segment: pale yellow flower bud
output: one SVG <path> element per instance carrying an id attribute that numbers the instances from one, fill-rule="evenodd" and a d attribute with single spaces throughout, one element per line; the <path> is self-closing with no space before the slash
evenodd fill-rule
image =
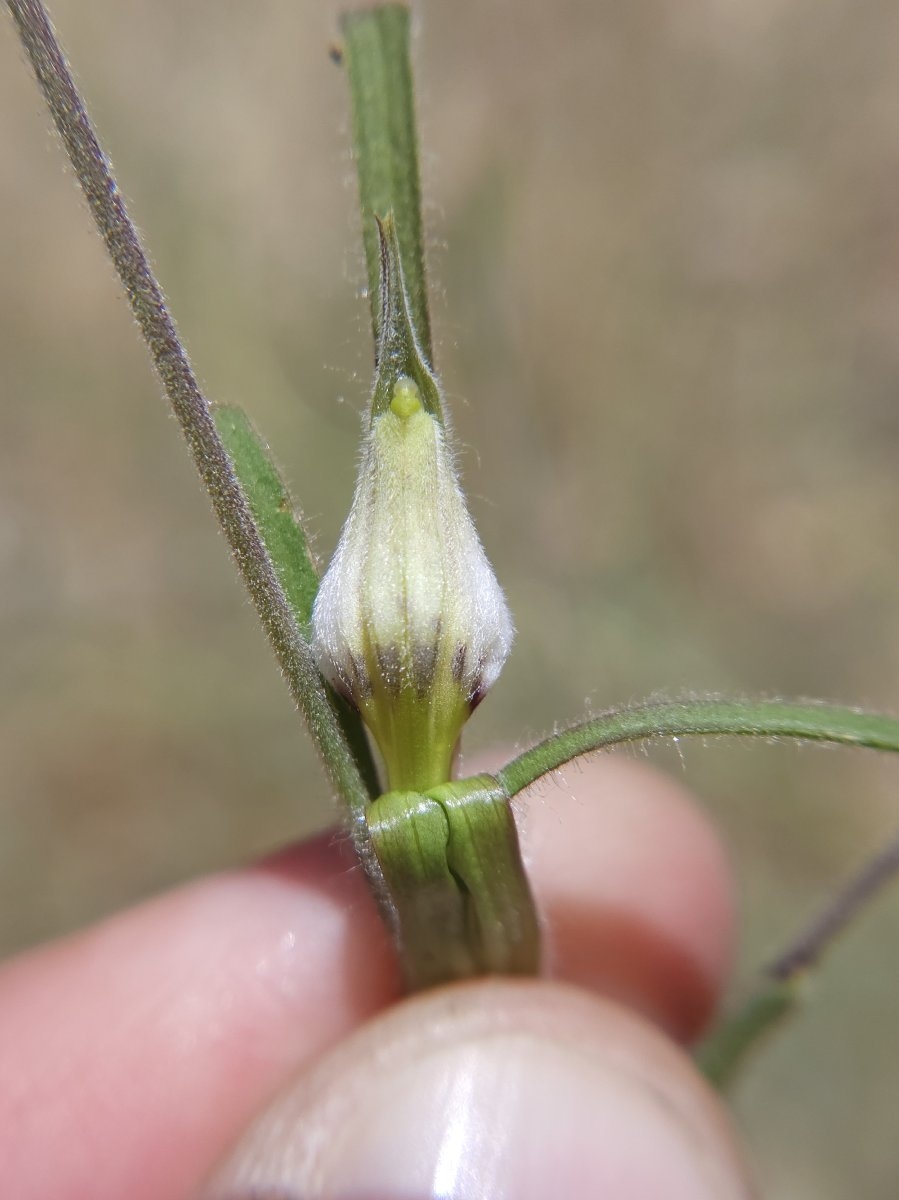
<path id="1" fill-rule="evenodd" d="M 423 408 L 418 387 L 410 377 L 397 378 L 389 405 L 373 419 L 366 438 L 353 504 L 331 564 L 321 584 L 313 612 L 314 644 L 320 668 L 336 689 L 356 704 L 376 740 L 389 770 L 391 788 L 421 790 L 448 780 L 453 750 L 465 720 L 499 674 L 512 644 L 513 626 L 506 602 L 482 547 L 459 486 L 442 423 Z"/>

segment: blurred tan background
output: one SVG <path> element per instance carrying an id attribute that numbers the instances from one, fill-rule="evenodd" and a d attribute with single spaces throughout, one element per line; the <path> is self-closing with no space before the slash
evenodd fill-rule
<path id="1" fill-rule="evenodd" d="M 899 8 L 887 0 L 459 1 L 419 6 L 416 51 L 438 350 L 477 520 L 518 619 L 518 646 L 502 680 L 473 723 L 468 743 L 521 742 L 585 711 L 661 691 L 804 695 L 899 709 Z M 0 33 L 0 951 L 11 952 L 200 872 L 243 861 L 334 819 L 326 788 L 225 551 L 7 23 Z M 349 503 L 370 362 L 343 76 L 328 58 L 338 10 L 330 3 L 55 0 L 58 24 L 210 396 L 244 404 L 273 444 L 327 556 Z M 827 962 L 807 1016 L 761 1058 L 736 1098 L 769 1198 L 895 1198 L 897 1190 L 899 888 L 876 905 Z M 653 757 L 696 787 L 720 818 L 742 882 L 747 934 L 742 977 L 790 934 L 838 878 L 899 825 L 899 766 L 862 753 L 722 744 L 653 750 Z"/>

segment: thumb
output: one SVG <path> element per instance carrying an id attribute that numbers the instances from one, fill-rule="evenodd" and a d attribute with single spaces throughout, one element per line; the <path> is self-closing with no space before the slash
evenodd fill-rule
<path id="1" fill-rule="evenodd" d="M 619 1200 L 735 1200 L 753 1195 L 724 1110 L 683 1053 L 649 1025 L 620 1007 L 553 983 L 494 981 L 462 985 L 411 998 L 365 1026 L 293 1083 L 249 1131 L 205 1194 L 206 1200 L 309 1200 L 322 1196 L 338 1200 L 507 1200 L 612 1196 Z"/>

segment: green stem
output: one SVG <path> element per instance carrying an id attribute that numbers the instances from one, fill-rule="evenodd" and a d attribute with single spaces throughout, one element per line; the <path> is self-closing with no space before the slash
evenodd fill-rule
<path id="1" fill-rule="evenodd" d="M 654 703 L 608 712 L 549 737 L 517 757 L 496 774 L 505 791 L 512 796 L 578 756 L 618 744 L 659 737 L 728 735 L 772 738 L 785 737 L 895 751 L 899 751 L 899 720 L 835 706 L 777 701 L 741 701 L 710 699 L 694 701 Z"/>
<path id="2" fill-rule="evenodd" d="M 732 1085 L 750 1054 L 795 1012 L 800 1002 L 800 980 L 782 980 L 768 979 L 763 982 L 733 1016 L 724 1019 L 701 1044 L 695 1054 L 697 1066 L 711 1083 L 720 1090 L 725 1090 Z"/>
<path id="3" fill-rule="evenodd" d="M 6 0 L 22 42 L 97 225 L 218 518 L 293 697 L 303 713 L 332 782 L 350 808 L 356 842 L 377 893 L 383 897 L 384 889 L 364 818 L 369 793 L 328 698 L 308 644 L 303 637 L 224 446 L 218 434 L 209 403 L 202 394 L 138 234 L 128 214 L 116 182 L 40 0 Z"/>
<path id="4" fill-rule="evenodd" d="M 871 856 L 822 907 L 765 969 L 753 992 L 734 1015 L 724 1019 L 702 1044 L 697 1053 L 697 1063 L 712 1083 L 721 1088 L 727 1088 L 738 1075 L 749 1055 L 797 1009 L 803 997 L 802 985 L 807 974 L 818 966 L 821 959 L 866 904 L 899 875 L 899 838 L 898 834 L 884 847 Z"/>
<path id="5" fill-rule="evenodd" d="M 859 911 L 899 874 L 899 834 L 885 846 L 872 855 L 827 902 L 765 969 L 766 976 L 775 981 L 787 981 L 816 966 L 824 953 L 848 926 Z"/>
<path id="6" fill-rule="evenodd" d="M 344 15 L 341 20 L 352 100 L 354 149 L 358 174 L 363 237 L 367 267 L 368 291 L 375 346 L 379 345 L 381 314 L 379 298 L 380 246 L 376 221 L 394 214 L 411 317 L 418 344 L 430 366 L 433 360 L 421 215 L 420 188 L 412 74 L 409 56 L 409 11 L 404 5 L 394 4 Z"/>

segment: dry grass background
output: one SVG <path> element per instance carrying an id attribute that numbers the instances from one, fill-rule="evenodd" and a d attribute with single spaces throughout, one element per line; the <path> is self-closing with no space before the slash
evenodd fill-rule
<path id="1" fill-rule="evenodd" d="M 416 51 L 439 353 L 477 519 L 517 616 L 519 643 L 502 681 L 473 724 L 469 743 L 527 739 L 562 719 L 657 690 L 800 694 L 895 709 L 899 653 L 899 136 L 899 9 L 887 0 L 461 1 L 419 5 Z M 8 26 L 0 33 L 0 707 L 0 948 L 10 953 L 191 875 L 249 858 L 334 818 L 324 784 L 239 586 L 121 299 Z M 344 81 L 326 53 L 337 26 L 332 3 L 55 0 L 54 13 L 210 396 L 244 404 L 272 442 L 327 555 L 349 501 L 370 365 Z M 899 891 L 879 902 L 821 972 L 810 1013 L 760 1061 L 736 1097 L 769 1198 L 893 1200 L 897 1187 Z M 899 824 L 896 765 L 860 753 L 720 745 L 653 752 L 709 800 L 732 847 L 745 898 L 745 971 L 785 937 L 839 877 Z"/>

